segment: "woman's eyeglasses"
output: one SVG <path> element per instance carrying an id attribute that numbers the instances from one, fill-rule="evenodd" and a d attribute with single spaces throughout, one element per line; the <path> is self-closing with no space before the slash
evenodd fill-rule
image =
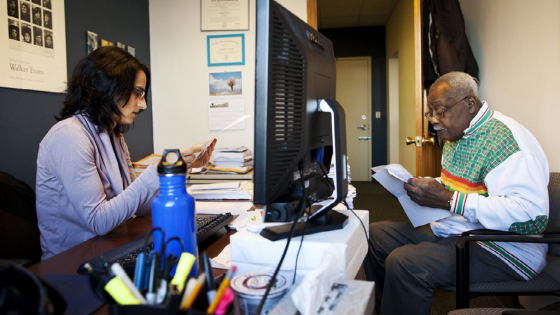
<path id="1" fill-rule="evenodd" d="M 145 95 L 145 91 L 141 90 L 137 88 L 133 88 L 133 91 L 137 96 L 140 100 L 144 100 Z"/>

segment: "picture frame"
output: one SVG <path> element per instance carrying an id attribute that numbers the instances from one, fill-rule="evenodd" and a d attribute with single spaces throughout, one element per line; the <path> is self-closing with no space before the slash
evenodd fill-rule
<path id="1" fill-rule="evenodd" d="M 200 0 L 201 15 L 201 31 L 234 31 L 249 30 L 249 0 L 230 0 L 226 1 L 206 0 Z"/>
<path id="2" fill-rule="evenodd" d="M 208 65 L 209 67 L 218 66 L 226 66 L 245 65 L 245 41 L 244 34 L 229 34 L 225 35 L 207 35 L 207 53 Z"/>

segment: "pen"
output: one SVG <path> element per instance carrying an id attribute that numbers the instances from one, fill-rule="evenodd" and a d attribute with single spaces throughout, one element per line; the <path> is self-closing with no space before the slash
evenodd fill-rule
<path id="1" fill-rule="evenodd" d="M 147 265 L 145 261 L 146 260 L 146 256 L 144 252 L 140 252 L 142 253 L 138 254 L 134 273 L 134 284 L 139 290 L 143 290 L 144 289 L 146 285 L 145 280 L 145 275 L 147 267 L 146 268 Z"/>
<path id="2" fill-rule="evenodd" d="M 193 291 L 194 287 L 196 286 L 197 280 L 196 278 L 190 278 L 188 280 L 184 290 L 182 298 L 179 305 L 181 307 L 180 308 L 184 305 L 185 305 L 190 295 Z"/>
<path id="3" fill-rule="evenodd" d="M 150 268 L 148 288 L 148 292 L 146 295 L 147 303 L 151 305 L 155 304 L 156 300 L 157 290 L 159 286 L 160 281 L 159 277 L 160 273 L 160 262 L 159 255 L 156 251 L 152 251 L 150 255 L 151 256 L 150 263 Z"/>
<path id="4" fill-rule="evenodd" d="M 181 305 L 181 309 L 189 309 L 192 305 L 199 293 L 202 286 L 203 286 L 205 279 L 205 275 L 203 271 L 202 275 L 201 273 L 198 278 L 195 286 L 190 294 L 187 299 L 185 304 Z"/>
<path id="5" fill-rule="evenodd" d="M 229 285 L 231 279 L 236 270 L 236 266 L 231 266 L 233 267 L 229 270 L 227 272 L 219 287 L 215 297 L 210 305 L 207 309 L 207 314 L 213 314 L 215 311 L 219 302 L 220 301 L 225 290 Z"/>
<path id="6" fill-rule="evenodd" d="M 209 303 L 214 300 L 216 292 L 216 288 L 214 278 L 213 272 L 208 254 L 205 251 L 203 254 L 203 268 L 206 275 L 207 292 L 207 296 Z"/>
<path id="7" fill-rule="evenodd" d="M 113 274 L 120 279 L 134 297 L 137 301 L 138 299 L 139 304 L 145 304 L 147 303 L 143 296 L 142 295 L 134 285 L 120 264 L 116 263 L 113 263 L 110 268 Z"/>

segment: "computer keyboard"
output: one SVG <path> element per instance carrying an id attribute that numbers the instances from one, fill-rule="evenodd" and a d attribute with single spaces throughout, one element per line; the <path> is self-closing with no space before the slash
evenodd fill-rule
<path id="1" fill-rule="evenodd" d="M 117 262 L 121 264 L 127 273 L 132 274 L 134 270 L 137 255 L 144 249 L 149 250 L 153 249 L 153 237 L 147 240 L 147 234 L 86 261 L 80 264 L 77 270 L 78 274 L 88 274 L 86 262 L 98 273 L 106 273 L 109 268 L 113 263 Z M 197 243 L 199 244 L 222 228 L 227 226 L 235 218 L 229 213 L 223 214 L 212 214 L 208 215 L 200 214 L 196 214 L 197 234 Z"/>

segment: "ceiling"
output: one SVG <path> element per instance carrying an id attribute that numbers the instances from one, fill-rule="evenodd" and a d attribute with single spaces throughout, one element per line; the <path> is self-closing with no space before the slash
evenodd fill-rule
<path id="1" fill-rule="evenodd" d="M 353 27 L 376 26 L 385 25 L 390 15 L 397 4 L 398 0 L 317 0 L 318 20 L 318 29 L 340 28 Z"/>

